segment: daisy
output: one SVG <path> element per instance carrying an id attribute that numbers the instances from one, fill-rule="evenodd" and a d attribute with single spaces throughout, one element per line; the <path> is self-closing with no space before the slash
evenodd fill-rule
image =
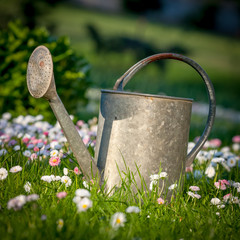
<path id="1" fill-rule="evenodd" d="M 154 175 L 150 175 L 150 179 L 151 183 L 153 181 L 155 181 L 159 180 L 160 177 L 159 174 L 152 174 Z"/>
<path id="2" fill-rule="evenodd" d="M 63 168 L 63 171 L 64 175 L 68 175 L 68 171 L 69 172 L 67 168 Z"/>
<path id="3" fill-rule="evenodd" d="M 196 191 L 195 192 L 200 190 L 201 189 L 197 186 L 191 186 L 188 188 L 192 191 Z"/>
<path id="4" fill-rule="evenodd" d="M 174 184 L 170 185 L 168 189 L 171 190 L 175 190 L 173 189 L 177 188 L 177 184 Z"/>
<path id="5" fill-rule="evenodd" d="M 75 167 L 74 169 L 74 173 L 78 175 L 82 174 L 81 173 L 81 172 L 78 167 Z"/>
<path id="6" fill-rule="evenodd" d="M 126 222 L 126 215 L 124 213 L 120 212 L 116 212 L 111 218 L 110 222 L 111 226 L 115 229 L 118 229 L 119 227 L 123 227 L 125 222 Z"/>
<path id="7" fill-rule="evenodd" d="M 39 199 L 39 195 L 37 194 L 30 194 L 32 195 L 28 195 L 26 198 L 27 203 L 28 202 L 33 201 L 37 201 Z"/>
<path id="8" fill-rule="evenodd" d="M 129 206 L 126 210 L 127 213 L 139 213 L 140 211 L 139 207 L 135 206 Z"/>
<path id="9" fill-rule="evenodd" d="M 82 198 L 86 197 L 89 198 L 91 197 L 91 193 L 86 189 L 78 189 L 75 191 L 75 195 Z"/>
<path id="10" fill-rule="evenodd" d="M 28 193 L 30 193 L 31 189 L 31 183 L 28 181 L 27 181 L 24 186 L 24 190 Z"/>
<path id="11" fill-rule="evenodd" d="M 64 183 L 66 187 L 67 187 L 71 186 L 72 182 L 71 178 L 68 177 L 68 176 L 64 176 L 61 178 L 61 182 Z"/>
<path id="12" fill-rule="evenodd" d="M 161 179 L 164 179 L 168 176 L 166 172 L 161 172 L 159 175 Z"/>
<path id="13" fill-rule="evenodd" d="M 8 175 L 8 171 L 4 168 L 0 168 L 0 180 L 2 180 L 6 179 Z"/>
<path id="14" fill-rule="evenodd" d="M 20 210 L 26 202 L 26 196 L 24 195 L 20 195 L 14 198 L 9 200 L 7 206 L 8 209 L 14 209 L 16 212 L 16 210 Z"/>
<path id="15" fill-rule="evenodd" d="M 237 135 L 233 137 L 232 140 L 234 143 L 240 143 L 240 135 Z"/>
<path id="16" fill-rule="evenodd" d="M 58 155 L 58 150 L 53 150 L 50 152 L 50 156 L 53 157 L 57 157 Z"/>
<path id="17" fill-rule="evenodd" d="M 24 156 L 26 157 L 30 157 L 31 155 L 31 151 L 27 150 L 26 149 L 23 153 Z"/>
<path id="18" fill-rule="evenodd" d="M 205 171 L 205 175 L 206 173 L 207 177 L 211 178 L 214 177 L 216 172 L 215 171 L 214 166 L 213 168 L 210 164 Z"/>
<path id="19" fill-rule="evenodd" d="M 49 159 L 49 164 L 52 166 L 58 166 L 59 165 L 61 161 L 59 157 L 56 157 L 54 156 Z"/>
<path id="20" fill-rule="evenodd" d="M 64 223 L 63 219 L 58 219 L 57 222 L 57 230 L 59 231 L 63 228 L 64 224 Z"/>
<path id="21" fill-rule="evenodd" d="M 160 198 L 159 198 L 158 197 L 157 202 L 159 205 L 165 204 L 163 203 L 165 202 L 164 199 Z"/>
<path id="22" fill-rule="evenodd" d="M 227 165 L 230 167 L 232 167 L 236 166 L 236 159 L 234 157 L 230 157 L 227 161 Z"/>
<path id="23" fill-rule="evenodd" d="M 188 191 L 187 194 L 193 198 L 195 198 L 200 199 L 201 197 L 201 195 L 194 193 L 190 191 Z"/>
<path id="24" fill-rule="evenodd" d="M 86 198 L 82 198 L 77 204 L 78 212 L 84 212 L 88 210 L 88 209 L 92 207 L 92 201 L 88 198 L 84 197 Z"/>
<path id="25" fill-rule="evenodd" d="M 20 145 L 15 145 L 17 146 L 14 146 L 13 150 L 16 151 L 20 150 Z"/>
<path id="26" fill-rule="evenodd" d="M 20 171 L 22 171 L 22 167 L 18 165 L 13 167 L 9 170 L 11 173 L 16 173 Z"/>
<path id="27" fill-rule="evenodd" d="M 212 205 L 217 205 L 221 204 L 221 200 L 217 198 L 212 198 L 210 202 L 211 202 Z"/>
<path id="28" fill-rule="evenodd" d="M 49 184 L 52 180 L 51 176 L 45 175 L 47 176 L 43 176 L 42 175 L 41 180 L 48 182 Z"/>
<path id="29" fill-rule="evenodd" d="M 59 192 L 56 194 L 57 198 L 62 199 L 66 197 L 67 196 L 67 192 L 62 191 L 64 192 Z"/>

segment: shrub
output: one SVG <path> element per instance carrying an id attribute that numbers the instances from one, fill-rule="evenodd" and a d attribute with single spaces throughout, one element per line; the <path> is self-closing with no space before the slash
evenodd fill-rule
<path id="1" fill-rule="evenodd" d="M 8 28 L 0 31 L 0 113 L 3 113 L 7 111 L 13 114 L 13 116 L 30 114 L 32 115 L 41 114 L 49 121 L 55 120 L 53 115 L 46 100 L 33 98 L 28 91 L 26 81 L 26 73 L 28 60 L 32 52 L 37 46 L 42 45 L 48 47 L 53 57 L 54 70 L 54 74 L 58 93 L 62 101 L 65 105 L 69 113 L 76 115 L 79 109 L 87 103 L 87 100 L 84 96 L 86 90 L 90 84 L 88 77 L 90 67 L 85 58 L 76 54 L 71 48 L 69 39 L 65 36 L 57 38 L 52 37 L 45 28 L 36 28 L 32 30 L 24 26 L 18 21 L 8 23 Z"/>

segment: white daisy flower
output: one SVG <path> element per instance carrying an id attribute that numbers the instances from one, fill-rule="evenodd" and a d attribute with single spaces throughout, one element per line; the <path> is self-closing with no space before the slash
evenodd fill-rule
<path id="1" fill-rule="evenodd" d="M 22 171 L 22 167 L 18 165 L 13 167 L 9 170 L 11 173 L 16 173 L 20 171 Z"/>
<path id="2" fill-rule="evenodd" d="M 83 181 L 83 185 L 84 187 L 89 189 L 89 183 L 87 181 Z"/>
<path id="3" fill-rule="evenodd" d="M 0 168 L 0 180 L 2 180 L 6 179 L 8 175 L 8 171 L 4 168 Z"/>
<path id="4" fill-rule="evenodd" d="M 43 176 L 42 175 L 41 180 L 48 182 L 49 184 L 52 180 L 51 176 L 45 175 L 47 176 Z"/>
<path id="5" fill-rule="evenodd" d="M 39 195 L 37 194 L 32 194 L 30 195 L 29 195 L 26 197 L 26 201 L 30 202 L 31 201 L 35 201 L 39 199 Z"/>
<path id="6" fill-rule="evenodd" d="M 24 186 L 25 191 L 28 193 L 30 193 L 31 189 L 31 183 L 28 181 L 27 181 Z"/>
<path id="7" fill-rule="evenodd" d="M 78 189 L 75 191 L 75 195 L 82 198 L 86 197 L 89 198 L 91 197 L 91 193 L 86 189 Z"/>
<path id="8" fill-rule="evenodd" d="M 164 179 L 168 176 L 166 172 L 161 172 L 159 175 L 161 179 Z"/>
<path id="9" fill-rule="evenodd" d="M 26 157 L 30 157 L 31 155 L 31 151 L 27 150 L 26 149 L 23 153 L 24 156 Z"/>
<path id="10" fill-rule="evenodd" d="M 150 181 L 155 181 L 160 179 L 160 175 L 158 174 L 152 174 L 154 175 L 150 175 Z"/>
<path id="11" fill-rule="evenodd" d="M 68 175 L 69 172 L 67 168 L 63 168 L 63 171 L 64 175 Z"/>
<path id="12" fill-rule="evenodd" d="M 16 151 L 20 150 L 20 145 L 15 145 L 17 146 L 14 146 L 13 150 Z"/>
<path id="13" fill-rule="evenodd" d="M 57 222 L 57 230 L 59 231 L 63 228 L 64 224 L 64 223 L 63 219 L 58 219 Z"/>
<path id="14" fill-rule="evenodd" d="M 224 204 L 220 204 L 216 206 L 218 207 L 216 208 L 221 209 L 225 208 L 225 205 Z"/>
<path id="15" fill-rule="evenodd" d="M 72 182 L 71 178 L 67 176 L 63 176 L 62 178 L 61 176 L 61 182 L 65 184 L 66 188 L 67 187 L 71 186 Z"/>
<path id="16" fill-rule="evenodd" d="M 24 195 L 20 195 L 14 198 L 9 200 L 7 206 L 8 209 L 14 209 L 16 212 L 16 210 L 20 210 L 26 202 L 26 196 Z"/>
<path id="17" fill-rule="evenodd" d="M 123 227 L 125 222 L 126 222 L 126 215 L 124 213 L 120 212 L 116 212 L 111 218 L 110 222 L 111 226 L 115 229 L 118 229 L 119 227 Z"/>
<path id="18" fill-rule="evenodd" d="M 51 157 L 56 156 L 58 156 L 58 150 L 52 150 L 50 153 L 50 155 Z"/>
<path id="19" fill-rule="evenodd" d="M 173 189 L 177 188 L 177 184 L 174 184 L 170 185 L 168 189 L 171 190 L 175 190 Z"/>
<path id="20" fill-rule="evenodd" d="M 217 205 L 221 204 L 221 200 L 218 198 L 212 198 L 211 201 L 210 201 L 212 205 Z"/>
<path id="21" fill-rule="evenodd" d="M 7 154 L 7 150 L 5 149 L 1 149 L 0 152 L 0 156 L 3 156 Z"/>
<path id="22" fill-rule="evenodd" d="M 139 213 L 140 211 L 139 207 L 135 206 L 129 206 L 126 210 L 127 213 Z"/>
<path id="23" fill-rule="evenodd" d="M 230 157 L 227 161 L 227 164 L 230 168 L 236 166 L 236 159 L 234 157 Z"/>
<path id="24" fill-rule="evenodd" d="M 157 180 L 152 181 L 150 183 L 149 189 L 151 192 L 156 184 L 157 186 Z"/>
<path id="25" fill-rule="evenodd" d="M 83 198 L 78 202 L 77 203 L 78 212 L 83 212 L 84 210 L 84 212 L 88 210 L 88 209 L 92 207 L 92 202 L 89 198 L 85 197 L 86 198 Z"/>
<path id="26" fill-rule="evenodd" d="M 206 176 L 210 178 L 214 177 L 216 172 L 215 173 L 215 168 L 210 165 L 209 165 L 205 171 L 205 174 L 208 175 Z"/>

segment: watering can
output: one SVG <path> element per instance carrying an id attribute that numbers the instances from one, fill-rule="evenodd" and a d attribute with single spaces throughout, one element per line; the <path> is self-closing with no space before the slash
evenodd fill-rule
<path id="1" fill-rule="evenodd" d="M 142 184 L 143 179 L 148 187 L 150 183 L 150 175 L 158 174 L 160 169 L 168 174 L 168 184 L 177 183 L 184 173 L 185 167 L 191 165 L 197 154 L 201 149 L 208 137 L 214 122 L 216 107 L 214 88 L 207 74 L 196 62 L 182 55 L 171 53 L 162 53 L 150 56 L 140 61 L 134 65 L 117 80 L 113 90 L 101 90 L 101 97 L 95 156 L 95 160 L 91 157 L 74 125 L 71 120 L 57 93 L 54 79 L 52 58 L 48 49 L 44 46 L 39 46 L 33 52 L 29 60 L 27 71 L 27 84 L 30 94 L 37 99 L 42 97 L 48 100 L 53 111 L 62 128 L 64 133 L 84 175 L 90 178 L 95 176 L 99 176 L 101 181 L 106 180 L 106 187 L 108 191 L 121 185 L 124 173 L 130 171 L 133 175 L 138 186 Z M 195 69 L 202 78 L 205 84 L 207 90 L 209 102 L 209 110 L 207 122 L 203 133 L 192 150 L 187 154 L 192 104 L 192 99 L 128 92 L 124 91 L 125 86 L 135 73 L 148 64 L 155 61 L 164 59 L 171 59 L 183 62 Z"/>

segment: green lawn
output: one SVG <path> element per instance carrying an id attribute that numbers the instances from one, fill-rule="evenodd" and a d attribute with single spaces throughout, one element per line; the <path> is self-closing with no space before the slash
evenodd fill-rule
<path id="1" fill-rule="evenodd" d="M 74 49 L 85 56 L 92 65 L 91 79 L 96 87 L 101 88 L 112 88 L 116 79 L 120 76 L 131 66 L 140 59 L 134 58 L 130 51 L 124 52 L 110 52 L 96 53 L 94 49 L 94 45 L 86 30 L 86 25 L 90 23 L 94 24 L 105 38 L 120 36 L 126 36 L 131 38 L 135 38 L 153 45 L 158 49 L 163 52 L 175 45 L 179 45 L 183 47 L 188 51 L 187 56 L 199 63 L 209 75 L 216 89 L 217 103 L 223 106 L 240 110 L 239 100 L 240 80 L 239 82 L 240 70 L 239 66 L 240 62 L 240 41 L 236 39 L 220 36 L 209 33 L 186 29 L 179 27 L 173 27 L 150 22 L 138 16 L 109 14 L 77 8 L 69 5 L 59 5 L 46 17 L 39 22 L 43 25 L 53 21 L 56 25 L 54 34 L 58 36 L 63 35 L 69 36 Z M 143 70 L 136 77 L 127 87 L 129 89 L 146 93 L 156 93 L 163 92 L 169 95 L 195 98 L 196 101 L 206 101 L 206 95 L 204 86 L 198 76 L 193 70 L 181 63 L 176 63 L 171 60 L 167 65 L 167 70 L 163 73 L 157 66 L 149 66 Z"/>
<path id="2" fill-rule="evenodd" d="M 192 166 L 184 176 L 185 180 L 181 191 L 178 187 L 163 190 L 157 185 L 164 182 L 167 187 L 171 181 L 170 175 L 167 171 L 148 173 L 153 186 L 139 187 L 134 193 L 134 174 L 127 169 L 120 172 L 123 179 L 122 184 L 109 195 L 104 189 L 104 184 L 101 188 L 94 177 L 90 182 L 86 180 L 82 174 L 74 169 L 79 165 L 69 149 L 68 143 L 64 140 L 62 132 L 58 126 L 52 126 L 37 117 L 30 116 L 11 119 L 6 113 L 0 120 L 8 126 L 0 129 L 2 133 L 0 140 L 0 232 L 1 240 L 24 239 L 111 239 L 143 239 L 203 239 L 234 240 L 239 238 L 240 191 L 239 162 L 240 136 L 236 136 L 234 142 L 228 145 L 212 144 L 217 141 L 209 141 L 209 148 L 202 149 L 202 151 L 194 161 Z M 94 125 L 82 125 L 79 121 L 77 125 L 84 139 L 90 139 L 85 143 L 94 147 Z M 166 198 L 165 190 L 172 193 L 174 198 Z"/>
<path id="3" fill-rule="evenodd" d="M 69 37 L 73 47 L 79 54 L 83 54 L 88 60 L 92 66 L 90 77 L 94 87 L 99 88 L 112 89 L 115 82 L 125 71 L 138 61 L 141 60 L 134 56 L 131 51 L 126 51 L 104 52 L 96 53 L 93 42 L 86 29 L 86 25 L 90 23 L 95 25 L 105 39 L 124 36 L 137 39 L 151 44 L 161 51 L 164 52 L 172 46 L 179 45 L 183 47 L 188 51 L 186 55 L 201 65 L 203 69 L 207 72 L 214 85 L 216 96 L 217 105 L 232 109 L 240 110 L 239 98 L 240 82 L 240 41 L 236 39 L 220 36 L 205 32 L 163 25 L 149 22 L 143 18 L 131 15 L 124 15 L 110 14 L 73 7 L 70 5 L 59 5 L 50 14 L 39 22 L 44 25 L 55 23 L 55 30 L 53 33 L 57 36 L 65 35 Z M 155 64 L 148 65 L 134 76 L 125 88 L 126 90 L 142 92 L 142 93 L 163 94 L 174 96 L 192 98 L 197 102 L 207 102 L 207 93 L 203 82 L 195 71 L 185 64 L 171 60 L 164 60 L 167 62 L 165 71 Z M 231 136 L 240 133 L 240 124 L 225 121 L 221 119 L 217 119 L 212 132 L 211 137 L 218 137 L 229 143 Z M 190 140 L 202 133 L 206 121 L 206 117 L 193 117 L 190 135 Z M 91 115 L 86 114 L 85 110 L 77 117 L 87 120 Z"/>

